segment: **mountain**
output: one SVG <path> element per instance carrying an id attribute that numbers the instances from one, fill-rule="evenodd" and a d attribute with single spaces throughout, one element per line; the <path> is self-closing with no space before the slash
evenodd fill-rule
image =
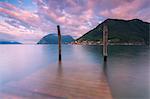
<path id="1" fill-rule="evenodd" d="M 47 35 L 40 40 L 37 44 L 58 44 L 58 35 L 56 34 L 49 34 Z M 64 43 L 62 44 L 73 42 L 74 40 L 71 36 L 67 35 L 62 35 L 61 38 L 61 43 Z"/>
<path id="2" fill-rule="evenodd" d="M 150 23 L 146 22 L 142 22 L 144 21 L 138 19 L 128 20 L 111 19 L 108 19 L 106 20 L 100 24 L 95 28 L 82 36 L 75 41 L 79 43 L 90 41 L 88 42 L 102 42 L 103 26 L 104 23 L 106 23 L 108 27 L 109 35 L 109 42 L 112 43 L 136 43 L 149 44 L 149 40 L 150 36 L 149 33 Z"/>
<path id="3" fill-rule="evenodd" d="M 16 37 L 10 34 L 0 32 L 0 44 L 22 44 L 20 42 L 16 42 Z"/>
<path id="4" fill-rule="evenodd" d="M 14 41 L 0 41 L 0 44 L 21 44 L 21 43 Z"/>

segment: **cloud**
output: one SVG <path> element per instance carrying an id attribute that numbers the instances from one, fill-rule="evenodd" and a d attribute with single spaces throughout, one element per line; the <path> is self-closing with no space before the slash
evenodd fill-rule
<path id="1" fill-rule="evenodd" d="M 0 41 L 7 41 L 9 39 L 11 41 L 15 40 L 16 39 L 15 36 L 11 35 L 12 34 L 0 33 Z"/>
<path id="2" fill-rule="evenodd" d="M 110 9 L 106 9 L 100 12 L 100 15 L 105 17 L 112 18 L 127 19 L 139 18 L 146 21 L 149 21 L 149 18 L 148 17 L 144 18 L 146 16 L 148 15 L 144 15 L 144 13 L 140 15 L 139 12 L 140 12 L 142 13 L 145 8 L 147 12 L 148 10 L 149 9 L 150 11 L 150 9 L 149 7 L 148 9 L 147 3 L 149 3 L 150 5 L 150 2 L 147 0 L 126 0 L 124 1 L 123 1 L 119 3 L 116 4 L 117 6 Z M 116 2 L 118 1 L 119 2 L 118 0 L 113 0 Z"/>
<path id="3" fill-rule="evenodd" d="M 32 26 L 38 26 L 36 25 L 40 24 L 40 20 L 38 16 L 38 15 L 35 14 L 28 11 L 23 10 L 19 9 L 14 6 L 11 5 L 11 7 L 9 4 L 5 3 L 0 3 L 1 4 L 6 6 L 7 7 L 2 7 L 0 8 L 0 12 L 7 15 L 11 17 L 14 17 L 15 19 L 22 20 L 22 21 L 27 23 L 31 25 Z M 10 8 L 12 10 L 9 10 Z M 9 9 L 7 9 L 8 7 Z"/>
<path id="4" fill-rule="evenodd" d="M 34 35 L 29 37 L 32 39 L 38 38 L 40 37 L 36 35 L 45 35 L 51 32 L 57 32 L 56 27 L 56 26 L 60 24 L 62 33 L 65 34 L 75 36 L 80 36 L 87 32 L 99 24 L 99 23 L 108 18 L 130 19 L 137 18 L 150 22 L 150 17 L 149 19 L 150 13 L 149 14 L 150 6 L 149 8 L 150 1 L 148 0 L 33 0 L 31 6 L 36 5 L 36 9 L 34 12 L 31 8 L 31 11 L 26 9 L 26 6 L 23 6 L 25 2 L 22 1 L 24 0 L 19 0 L 21 7 L 17 5 L 12 4 L 8 2 L 0 2 L 0 16 L 3 18 L 0 18 L 0 32 L 4 33 L 5 32 L 19 37 L 26 38 L 26 35 Z M 5 24 L 5 30 L 3 26 L 4 26 Z M 12 32 L 9 31 L 14 31 Z"/>
<path id="5" fill-rule="evenodd" d="M 2 39 L 6 40 L 6 39 L 10 40 L 14 40 L 19 41 L 23 43 L 35 43 L 35 41 L 37 42 L 43 35 L 41 31 L 39 31 L 32 29 L 28 29 L 24 27 L 23 28 L 21 24 L 20 26 L 18 25 L 17 27 L 9 24 L 10 23 L 8 23 L 4 21 L 0 21 L 0 37 L 2 41 Z M 30 41 L 27 40 L 30 39 Z"/>

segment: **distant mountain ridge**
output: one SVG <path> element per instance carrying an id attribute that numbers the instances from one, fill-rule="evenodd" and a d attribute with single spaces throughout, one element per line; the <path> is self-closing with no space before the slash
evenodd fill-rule
<path id="1" fill-rule="evenodd" d="M 45 36 L 36 44 L 58 44 L 58 35 L 56 34 L 49 34 Z M 61 43 L 65 44 L 66 43 L 70 43 L 74 41 L 73 37 L 69 35 L 61 35 Z"/>
<path id="2" fill-rule="evenodd" d="M 0 44 L 22 44 L 20 42 L 12 41 L 0 41 Z"/>
<path id="3" fill-rule="evenodd" d="M 136 43 L 136 42 L 140 43 L 149 44 L 149 37 L 150 39 L 149 31 L 150 33 L 149 27 L 150 29 L 150 23 L 146 22 L 142 22 L 144 21 L 138 19 L 128 20 L 112 19 L 108 19 L 106 20 L 97 26 L 97 27 L 90 31 L 86 33 L 82 36 L 76 40 L 76 42 L 81 43 L 87 41 L 87 42 L 89 41 L 98 42 L 98 41 L 102 42 L 103 26 L 103 24 L 107 22 L 107 24 L 109 32 L 109 42 L 112 43 Z"/>

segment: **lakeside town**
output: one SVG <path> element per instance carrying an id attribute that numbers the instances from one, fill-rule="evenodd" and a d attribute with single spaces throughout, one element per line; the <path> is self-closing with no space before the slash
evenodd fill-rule
<path id="1" fill-rule="evenodd" d="M 73 41 L 75 42 L 71 42 L 70 44 L 75 45 L 103 45 L 103 42 L 101 41 Z M 125 43 L 119 42 L 112 42 L 110 39 L 108 42 L 109 45 L 146 45 L 144 41 L 142 42 L 123 42 Z"/>

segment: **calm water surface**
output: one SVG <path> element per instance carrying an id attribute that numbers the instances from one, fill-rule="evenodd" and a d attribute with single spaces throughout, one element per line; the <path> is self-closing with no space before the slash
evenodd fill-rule
<path id="1" fill-rule="evenodd" d="M 107 80 L 110 87 L 111 92 L 114 99 L 148 99 L 149 97 L 150 89 L 149 91 L 150 85 L 150 79 L 149 81 L 150 73 L 149 75 L 150 70 L 150 66 L 149 59 L 150 61 L 149 47 L 145 46 L 109 46 L 109 56 L 108 61 L 107 63 L 103 63 L 102 51 L 102 46 L 82 46 L 78 45 L 74 46 L 70 45 L 63 45 L 62 48 L 62 67 L 64 71 L 63 71 L 67 76 L 67 72 L 74 72 L 78 73 L 78 71 L 87 72 L 87 73 L 84 74 L 88 74 L 88 72 L 92 71 L 93 79 L 91 76 L 91 79 L 95 80 L 98 75 L 98 71 L 104 71 Z M 3 86 L 8 83 L 11 82 L 25 78 L 38 71 L 48 67 L 49 66 L 51 66 L 52 72 L 51 70 L 52 73 L 54 68 L 55 70 L 55 65 L 59 63 L 57 62 L 58 58 L 58 54 L 57 45 L 0 45 L 0 86 Z M 86 78 L 86 75 L 82 76 Z M 94 77 L 95 74 L 95 79 Z"/>

